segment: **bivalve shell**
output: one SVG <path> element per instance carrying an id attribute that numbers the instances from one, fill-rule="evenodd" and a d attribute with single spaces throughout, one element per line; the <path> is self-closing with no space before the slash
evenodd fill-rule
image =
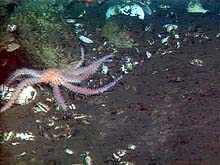
<path id="1" fill-rule="evenodd" d="M 94 43 L 92 40 L 82 35 L 79 35 L 78 37 L 81 41 L 85 43 L 90 44 Z"/>

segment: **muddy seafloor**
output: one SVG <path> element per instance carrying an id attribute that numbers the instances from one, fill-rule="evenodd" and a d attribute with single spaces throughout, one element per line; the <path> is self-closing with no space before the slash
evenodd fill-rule
<path id="1" fill-rule="evenodd" d="M 133 165 L 174 164 L 180 165 L 193 164 L 204 164 L 217 165 L 220 161 L 220 110 L 220 76 L 219 35 L 219 15 L 215 14 L 197 15 L 191 15 L 184 13 L 178 16 L 178 22 L 174 23 L 178 25 L 179 40 L 174 40 L 166 46 L 159 41 L 158 34 L 168 35 L 161 26 L 167 23 L 173 22 L 174 18 L 162 13 L 157 13 L 153 16 L 148 18 L 149 22 L 154 25 L 155 29 L 150 36 L 155 40 L 155 44 L 149 45 L 144 37 L 150 37 L 143 30 L 146 23 L 130 17 L 130 25 L 127 24 L 128 19 L 118 18 L 130 27 L 138 46 L 139 54 L 136 49 L 118 49 L 117 55 L 109 65 L 112 72 L 119 76 L 124 56 L 130 57 L 139 63 L 127 74 L 123 75 L 122 79 L 110 90 L 98 96 L 89 96 L 75 95 L 62 88 L 65 99 L 69 104 L 74 103 L 76 107 L 73 113 L 86 115 L 86 119 L 63 118 L 63 112 L 52 110 L 44 114 L 34 113 L 32 109 L 38 102 L 43 102 L 48 98 L 52 98 L 52 90 L 45 85 L 36 86 L 39 94 L 33 103 L 23 106 L 15 105 L 9 110 L 1 114 L 1 133 L 6 131 L 25 132 L 31 132 L 35 137 L 33 141 L 14 139 L 1 143 L 0 158 L 0 164 L 62 164 L 66 165 L 77 164 L 84 164 L 85 152 L 88 152 L 94 165 L 116 165 L 128 162 Z M 92 48 L 98 46 L 104 41 L 95 31 L 94 23 L 87 27 L 92 34 L 97 36 L 95 45 L 83 45 L 88 56 L 93 54 Z M 106 83 L 110 81 L 108 76 L 98 73 L 93 76 L 94 80 L 93 84 L 98 83 L 102 80 Z M 127 151 L 124 155 L 116 154 L 119 158 L 112 156 L 120 150 L 122 152 Z M 152 52 L 152 56 L 148 59 L 145 55 L 146 51 Z M 203 63 L 189 63 L 195 59 L 203 61 Z M 51 109 L 55 108 L 55 102 L 49 103 Z M 175 47 L 176 41 L 180 41 L 180 48 Z M 65 149 L 70 149 L 72 154 L 65 153 Z M 2 66 L 1 73 L 6 72 Z M 103 53 L 109 52 L 103 48 Z"/>

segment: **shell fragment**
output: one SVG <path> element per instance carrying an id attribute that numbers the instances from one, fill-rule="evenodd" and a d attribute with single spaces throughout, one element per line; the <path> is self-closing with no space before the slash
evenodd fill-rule
<path id="1" fill-rule="evenodd" d="M 34 108 L 33 106 L 33 109 L 34 113 L 38 113 L 41 112 L 46 113 L 50 110 L 49 106 L 44 103 L 40 102 L 38 102 Z"/>
<path id="2" fill-rule="evenodd" d="M 82 35 L 79 35 L 78 38 L 83 42 L 87 44 L 90 44 L 94 43 L 92 40 Z"/>
<path id="3" fill-rule="evenodd" d="M 106 75 L 108 72 L 108 65 L 107 67 L 104 63 L 101 68 L 101 73 Z"/>
<path id="4" fill-rule="evenodd" d="M 74 154 L 76 152 L 68 148 L 67 148 L 63 151 L 66 153 L 70 155 Z"/>
<path id="5" fill-rule="evenodd" d="M 148 59 L 151 58 L 152 54 L 148 51 L 145 52 L 147 53 L 145 53 Z"/>
<path id="6" fill-rule="evenodd" d="M 198 59 L 194 59 L 189 62 L 191 65 L 198 66 L 200 67 L 204 65 L 204 62 L 202 60 Z"/>

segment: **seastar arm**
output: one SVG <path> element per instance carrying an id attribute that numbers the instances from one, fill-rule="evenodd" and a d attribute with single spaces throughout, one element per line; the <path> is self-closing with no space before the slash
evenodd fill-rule
<path id="1" fill-rule="evenodd" d="M 39 77 L 41 76 L 40 73 L 41 75 L 40 71 L 38 71 L 31 69 L 23 68 L 25 69 L 18 69 L 13 73 L 12 74 L 6 82 L 6 84 L 5 82 L 6 86 L 8 86 L 17 78 L 21 76 L 25 76 L 26 74 L 26 76 Z"/>
<path id="2" fill-rule="evenodd" d="M 55 98 L 58 103 L 58 105 L 60 105 L 62 109 L 66 111 L 67 110 L 67 106 L 60 91 L 59 86 L 55 84 L 49 84 L 52 86 L 54 95 Z"/>
<path id="3" fill-rule="evenodd" d="M 95 73 L 101 65 L 103 63 L 110 60 L 113 56 L 113 54 L 108 54 L 110 55 L 107 55 L 94 62 L 88 66 L 84 67 L 82 67 L 75 69 L 72 71 L 65 73 L 63 73 L 64 77 L 65 77 L 70 80 L 76 80 L 81 81 L 86 79 L 91 75 Z"/>
<path id="4" fill-rule="evenodd" d="M 15 90 L 10 99 L 2 108 L 1 106 L 0 113 L 1 113 L 9 109 L 16 101 L 19 95 L 24 88 L 29 85 L 33 85 L 39 83 L 40 81 L 40 79 L 38 78 L 29 78 L 23 81 L 19 84 L 18 85 Z"/>
<path id="5" fill-rule="evenodd" d="M 121 76 L 119 77 L 113 81 L 106 85 L 100 88 L 94 89 L 86 88 L 73 85 L 69 83 L 67 83 L 61 84 L 70 90 L 71 91 L 73 91 L 80 94 L 91 95 L 99 94 L 104 92 L 108 90 L 109 88 L 113 87 L 116 83 L 118 81 L 123 77 Z"/>
<path id="6" fill-rule="evenodd" d="M 83 63 L 85 59 L 85 55 L 83 47 L 79 48 L 81 49 L 81 60 L 79 62 L 74 68 L 75 69 L 79 68 Z"/>

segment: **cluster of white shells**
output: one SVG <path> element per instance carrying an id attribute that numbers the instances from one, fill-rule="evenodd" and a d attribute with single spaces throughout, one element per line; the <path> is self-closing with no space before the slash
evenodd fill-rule
<path id="1" fill-rule="evenodd" d="M 28 104 L 34 100 L 35 100 L 37 93 L 37 92 L 32 86 L 28 86 L 24 88 L 19 95 L 17 100 L 16 101 L 17 104 L 23 105 Z M 1 85 L 0 88 L 0 95 L 2 100 L 8 101 L 12 96 L 15 90 L 15 88 L 4 86 L 6 85 Z"/>

